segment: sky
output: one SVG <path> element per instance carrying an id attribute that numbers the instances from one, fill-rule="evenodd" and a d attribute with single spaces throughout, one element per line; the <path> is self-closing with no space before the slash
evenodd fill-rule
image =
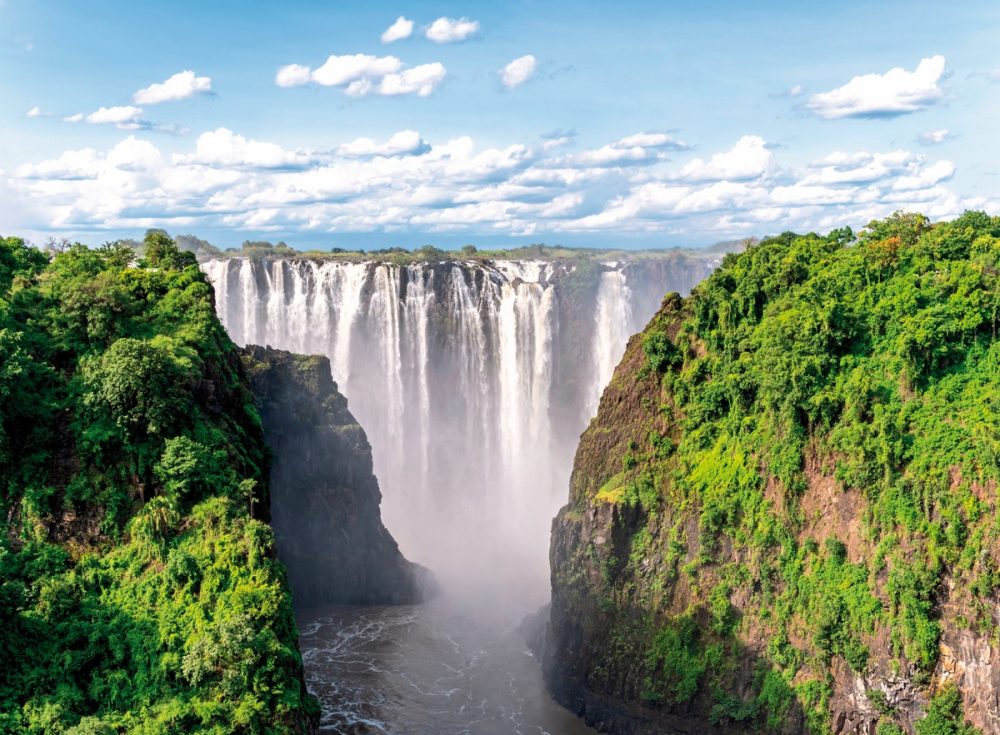
<path id="1" fill-rule="evenodd" d="M 1000 155 L 995 141 L 1000 103 L 1000 3 L 992 2 L 649 2 L 335 2 L 47 0 L 0 0 L 0 231 L 42 242 L 51 236 L 93 243 L 140 234 L 150 226 L 202 237 L 226 248 L 259 237 L 300 247 L 499 246 L 533 243 L 612 247 L 700 246 L 751 235 L 855 227 L 902 208 L 946 220 L 971 207 L 1000 214 Z"/>

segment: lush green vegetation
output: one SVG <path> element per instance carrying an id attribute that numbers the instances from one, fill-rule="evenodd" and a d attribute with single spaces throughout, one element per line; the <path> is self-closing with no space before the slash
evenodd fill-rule
<path id="1" fill-rule="evenodd" d="M 609 580 L 605 594 L 633 616 L 637 599 L 649 614 L 647 699 L 679 704 L 699 693 L 715 701 L 719 719 L 752 720 L 770 728 L 794 704 L 816 732 L 825 732 L 835 662 L 870 676 L 896 674 L 918 689 L 930 686 L 944 624 L 994 635 L 1000 522 L 996 500 L 1000 458 L 1000 218 L 971 211 L 952 222 L 933 225 L 921 215 L 900 214 L 872 223 L 858 236 L 846 228 L 824 236 L 786 233 L 726 257 L 722 266 L 687 299 L 668 302 L 643 336 L 646 375 L 659 375 L 661 414 L 670 426 L 627 452 L 624 471 L 597 492 L 595 501 L 642 508 L 641 521 L 632 531 L 650 551 L 627 560 L 632 573 Z M 742 638 L 769 640 L 753 699 L 735 701 L 725 689 L 742 653 Z M 917 733 L 967 733 L 957 692 L 934 700 Z M 680 574 L 691 606 L 682 617 L 664 612 Z M 731 598 L 741 600 L 738 625 L 712 623 Z M 944 621 L 940 602 L 945 593 L 964 615 Z M 880 732 L 894 732 L 894 714 L 888 711 Z"/>
<path id="2" fill-rule="evenodd" d="M 241 373 L 239 356 L 214 314 L 211 289 L 191 253 L 183 252 L 164 233 L 152 231 L 143 244 L 141 261 L 126 243 L 93 250 L 75 244 L 50 257 L 14 238 L 0 239 L 0 508 L 4 525 L 0 551 L 0 732 L 64 733 L 304 732 L 316 710 L 315 701 L 305 693 L 289 592 L 264 516 L 267 497 L 265 454 L 260 423 Z"/>

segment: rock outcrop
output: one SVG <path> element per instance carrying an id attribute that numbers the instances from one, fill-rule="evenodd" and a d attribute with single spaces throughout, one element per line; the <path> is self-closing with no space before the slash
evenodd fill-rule
<path id="1" fill-rule="evenodd" d="M 848 735 L 1000 732 L 1000 603 L 997 434 L 1000 387 L 1000 287 L 1000 219 L 969 212 L 956 222 L 931 226 L 919 215 L 899 215 L 870 225 L 857 241 L 849 230 L 802 237 L 786 234 L 731 257 L 686 300 L 671 294 L 643 333 L 633 337 L 576 452 L 569 501 L 552 524 L 552 602 L 544 652 L 545 677 L 556 699 L 605 732 L 623 735 L 797 733 Z"/>
<path id="2" fill-rule="evenodd" d="M 265 347 L 249 346 L 244 351 L 244 360 L 270 452 L 270 513 L 279 557 L 286 567 L 297 608 L 329 604 L 395 604 L 415 602 L 422 597 L 424 584 L 431 584 L 427 571 L 405 559 L 379 517 L 380 490 L 372 468 L 371 448 L 365 433 L 349 411 L 347 401 L 332 380 L 329 359 L 319 356 L 304 356 Z"/>

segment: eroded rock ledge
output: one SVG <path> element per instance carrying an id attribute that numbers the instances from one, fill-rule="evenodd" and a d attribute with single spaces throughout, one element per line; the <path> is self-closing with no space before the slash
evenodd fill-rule
<path id="1" fill-rule="evenodd" d="M 331 604 L 403 604 L 419 601 L 430 573 L 405 559 L 380 517 L 381 493 L 373 470 L 371 450 L 366 434 L 349 411 L 347 401 L 332 379 L 329 359 L 321 356 L 305 356 L 266 347 L 250 346 L 244 350 L 244 360 L 270 452 L 271 524 L 274 530 L 279 557 L 286 566 L 297 608 Z"/>

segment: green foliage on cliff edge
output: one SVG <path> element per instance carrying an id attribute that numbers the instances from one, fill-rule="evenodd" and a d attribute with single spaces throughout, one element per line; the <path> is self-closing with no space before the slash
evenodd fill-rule
<path id="1" fill-rule="evenodd" d="M 259 419 L 243 379 L 238 354 L 214 314 L 212 291 L 191 254 L 183 253 L 162 232 L 149 233 L 141 262 L 127 246 L 111 245 L 95 251 L 76 245 L 50 258 L 14 238 L 0 239 L 0 511 L 3 521 L 0 554 L 0 733 L 305 733 L 315 715 L 316 701 L 305 693 L 295 625 L 283 569 L 275 559 L 266 518 L 265 451 Z"/>
<path id="2" fill-rule="evenodd" d="M 1000 218 L 970 211 L 953 222 L 932 225 L 921 215 L 900 214 L 870 224 L 858 237 L 844 229 L 825 236 L 783 234 L 726 257 L 721 267 L 685 300 L 675 300 L 652 321 L 642 338 L 646 375 L 658 375 L 670 453 L 654 430 L 646 444 L 628 452 L 629 476 L 614 479 L 626 489 L 614 496 L 578 497 L 578 502 L 630 504 L 627 488 L 657 477 L 658 503 L 643 502 L 641 520 L 631 531 L 655 538 L 649 553 L 602 593 L 633 618 L 638 604 L 649 616 L 645 701 L 676 707 L 698 695 L 715 702 L 712 720 L 777 729 L 793 707 L 814 733 L 829 731 L 828 710 L 838 661 L 872 681 L 891 674 L 918 692 L 933 693 L 943 626 L 963 627 L 995 640 L 1000 561 L 997 493 L 1000 465 Z M 961 700 L 953 692 L 947 702 L 935 698 L 917 733 L 974 732 L 963 724 Z M 737 677 L 744 639 L 766 642 L 751 698 L 735 698 L 726 688 Z M 730 631 L 712 623 L 721 585 L 739 605 L 739 623 Z M 945 619 L 941 603 L 947 599 L 964 614 Z M 893 731 L 893 711 L 883 717 L 885 732 Z M 688 610 L 678 617 L 677 600 L 687 600 Z"/>

